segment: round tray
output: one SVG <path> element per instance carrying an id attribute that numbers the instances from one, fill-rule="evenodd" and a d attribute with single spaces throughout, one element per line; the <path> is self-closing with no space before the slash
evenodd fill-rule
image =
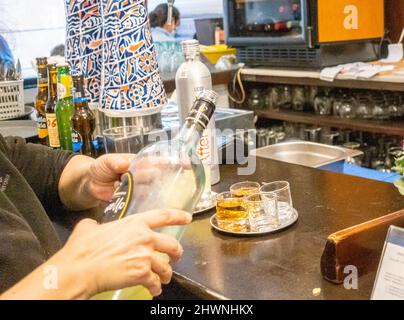
<path id="1" fill-rule="evenodd" d="M 216 207 L 216 199 L 217 193 L 212 191 L 211 194 L 212 201 L 208 206 L 201 208 L 197 207 L 193 213 L 193 215 L 196 215 L 201 214 L 212 209 Z"/>
<path id="2" fill-rule="evenodd" d="M 284 221 L 281 225 L 273 229 L 265 231 L 257 232 L 235 232 L 227 230 L 221 228 L 217 225 L 216 214 L 211 217 L 210 222 L 211 226 L 216 230 L 222 233 L 223 233 L 234 236 L 259 236 L 266 235 L 278 232 L 287 228 L 293 225 L 298 219 L 298 212 L 294 209 L 291 217 L 288 221 Z"/>

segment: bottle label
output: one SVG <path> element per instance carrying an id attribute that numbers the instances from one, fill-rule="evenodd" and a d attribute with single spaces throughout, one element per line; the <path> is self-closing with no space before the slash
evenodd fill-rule
<path id="1" fill-rule="evenodd" d="M 209 129 L 205 130 L 200 140 L 199 145 L 197 151 L 197 155 L 198 153 L 199 157 L 203 164 L 205 164 L 210 165 L 211 163 L 211 134 Z"/>
<path id="2" fill-rule="evenodd" d="M 59 101 L 60 100 L 71 96 L 72 80 L 70 76 L 61 76 L 59 79 L 57 86 L 57 91 Z"/>
<path id="3" fill-rule="evenodd" d="M 49 141 L 49 146 L 53 148 L 58 148 L 60 147 L 60 143 L 58 130 L 57 123 L 56 114 L 52 113 L 47 113 L 46 116 L 48 129 Z"/>
<path id="4" fill-rule="evenodd" d="M 39 113 L 37 115 L 37 121 L 38 137 L 39 139 L 43 139 L 47 137 L 48 135 L 47 121 L 45 116 Z"/>
<path id="5" fill-rule="evenodd" d="M 77 153 L 81 152 L 83 145 L 83 139 L 80 133 L 77 131 L 73 129 L 72 135 L 73 151 Z"/>
<path id="6" fill-rule="evenodd" d="M 120 185 L 115 192 L 113 197 L 111 201 L 104 211 L 103 223 L 115 221 L 124 218 L 129 206 L 131 199 L 133 191 L 133 178 L 132 173 L 128 172 L 122 176 Z"/>

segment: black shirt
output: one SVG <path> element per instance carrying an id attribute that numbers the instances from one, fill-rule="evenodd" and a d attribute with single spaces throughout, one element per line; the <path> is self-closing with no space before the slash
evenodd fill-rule
<path id="1" fill-rule="evenodd" d="M 72 156 L 70 152 L 56 151 L 41 145 L 27 144 L 20 138 L 9 137 L 5 139 L 0 134 L 0 293 L 7 290 L 44 262 L 62 246 L 49 217 L 61 215 L 64 210 L 58 194 L 58 185 L 62 171 Z"/>

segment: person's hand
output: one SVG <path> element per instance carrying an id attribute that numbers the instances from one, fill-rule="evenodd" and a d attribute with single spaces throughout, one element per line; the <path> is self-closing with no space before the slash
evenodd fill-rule
<path id="1" fill-rule="evenodd" d="M 86 184 L 86 190 L 88 194 L 98 200 L 106 202 L 111 200 L 120 179 L 121 175 L 127 172 L 131 163 L 136 156 L 132 154 L 109 154 L 101 157 L 92 162 L 90 167 L 89 167 Z"/>
<path id="2" fill-rule="evenodd" d="M 90 219 L 86 219 L 79 223 L 66 244 L 55 256 L 50 263 L 68 265 L 77 271 L 77 276 L 81 275 L 86 283 L 86 294 L 88 298 L 98 293 L 140 285 L 146 287 L 154 297 L 161 293 L 161 285 L 169 283 L 172 276 L 172 269 L 167 260 L 156 252 L 167 254 L 172 261 L 177 261 L 183 253 L 183 249 L 179 242 L 170 236 L 158 233 L 152 230 L 171 225 L 181 225 L 190 223 L 192 219 L 191 215 L 185 212 L 176 210 L 157 210 L 140 214 L 136 214 L 122 220 L 101 225 Z"/>

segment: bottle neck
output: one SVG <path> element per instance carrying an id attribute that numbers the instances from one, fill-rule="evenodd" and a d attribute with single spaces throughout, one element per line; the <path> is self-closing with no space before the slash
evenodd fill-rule
<path id="1" fill-rule="evenodd" d="M 56 73 L 52 71 L 49 75 L 49 99 L 56 100 L 57 98 L 57 78 Z"/>
<path id="2" fill-rule="evenodd" d="M 195 54 L 185 55 L 185 61 L 187 62 L 200 61 L 200 54 L 198 53 Z"/>
<path id="3" fill-rule="evenodd" d="M 187 120 L 183 127 L 181 129 L 179 135 L 178 133 L 177 140 L 178 140 L 184 145 L 187 150 L 187 151 L 191 151 L 196 150 L 205 128 L 200 124 L 196 122 L 193 120 Z"/>

